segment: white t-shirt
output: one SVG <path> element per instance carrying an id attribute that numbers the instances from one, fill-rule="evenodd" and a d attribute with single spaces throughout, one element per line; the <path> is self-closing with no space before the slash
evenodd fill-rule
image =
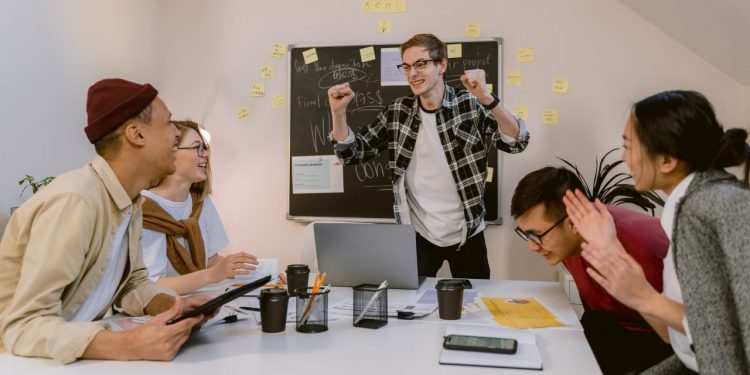
<path id="1" fill-rule="evenodd" d="M 421 127 L 418 132 L 413 154 L 406 171 L 405 180 L 407 191 L 407 201 L 411 210 L 411 221 L 416 231 L 429 241 L 437 246 L 446 247 L 460 243 L 462 238 L 462 230 L 465 225 L 465 220 L 462 203 L 458 194 L 456 184 L 451 172 L 437 129 L 436 116 L 434 112 L 427 112 L 420 108 Z"/>
<path id="2" fill-rule="evenodd" d="M 123 276 L 129 252 L 128 249 L 128 226 L 131 218 L 131 214 L 127 213 L 124 218 L 112 240 L 112 246 L 111 255 L 101 279 L 75 314 L 71 317 L 69 321 L 74 322 L 88 322 L 92 321 L 102 312 L 108 308 Z"/>
<path id="3" fill-rule="evenodd" d="M 178 276 L 178 272 L 173 268 L 166 255 L 166 235 L 152 230 L 144 229 L 142 241 L 144 263 L 149 271 L 149 277 L 154 281 L 161 277 Z M 205 247 L 206 260 L 217 253 L 228 244 L 228 238 L 216 208 L 209 197 L 205 197 L 201 214 L 198 221 Z M 141 194 L 157 203 L 176 220 L 188 219 L 192 211 L 192 198 L 189 194 L 184 202 L 174 202 L 161 197 L 145 189 Z M 177 237 L 178 242 L 190 251 L 188 241 L 183 237 Z"/>
<path id="4" fill-rule="evenodd" d="M 664 230 L 670 240 L 670 245 L 663 263 L 663 296 L 680 303 L 684 305 L 680 286 L 677 277 L 673 256 L 672 237 L 676 206 L 677 202 L 685 195 L 687 189 L 694 177 L 694 173 L 691 173 L 678 184 L 666 200 L 661 217 L 661 223 Z M 689 331 L 687 316 L 685 316 L 682 322 L 686 335 L 671 327 L 667 327 L 671 345 L 675 353 L 685 366 L 698 373 L 698 367 L 695 355 L 690 347 L 692 342 Z"/>

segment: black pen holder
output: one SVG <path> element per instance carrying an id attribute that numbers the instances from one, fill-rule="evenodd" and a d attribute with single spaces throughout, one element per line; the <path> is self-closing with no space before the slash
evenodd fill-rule
<path id="1" fill-rule="evenodd" d="M 294 290 L 296 297 L 296 331 L 306 333 L 314 333 L 323 332 L 328 330 L 328 299 L 329 289 L 321 288 L 317 292 L 313 292 L 311 287 L 306 288 L 299 288 Z"/>
<path id="2" fill-rule="evenodd" d="M 353 325 L 357 327 L 376 329 L 386 325 L 388 321 L 388 290 L 386 286 L 378 290 L 378 285 L 364 284 L 353 287 Z"/>

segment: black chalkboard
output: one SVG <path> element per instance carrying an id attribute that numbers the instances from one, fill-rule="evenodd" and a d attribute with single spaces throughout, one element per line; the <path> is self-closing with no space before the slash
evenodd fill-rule
<path id="1" fill-rule="evenodd" d="M 292 158 L 299 156 L 333 155 L 333 147 L 326 138 L 332 127 L 330 110 L 327 99 L 327 89 L 335 84 L 349 82 L 356 96 L 347 109 L 347 121 L 354 131 L 374 121 L 378 113 L 397 97 L 412 94 L 410 88 L 404 85 L 388 86 L 381 85 L 381 48 L 398 48 L 398 44 L 387 44 L 379 45 L 368 44 L 340 46 L 289 46 L 290 89 L 289 94 L 290 126 L 290 174 L 288 218 L 302 221 L 325 218 L 348 219 L 363 219 L 373 221 L 393 220 L 393 194 L 391 188 L 391 173 L 387 166 L 388 156 L 386 151 L 377 158 L 363 164 L 344 167 L 344 193 L 293 194 Z M 461 44 L 461 58 L 450 58 L 445 78 L 448 84 L 454 87 L 462 87 L 460 77 L 466 69 L 485 69 L 488 84 L 492 84 L 494 92 L 500 96 L 500 87 L 502 46 L 501 39 L 487 41 L 453 42 Z M 494 169 L 493 180 L 486 185 L 485 204 L 487 211 L 486 222 L 499 222 L 498 151 L 488 152 L 488 166 Z M 362 62 L 360 49 L 373 46 L 376 57 L 374 61 Z M 315 48 L 318 60 L 306 65 L 303 52 Z"/>

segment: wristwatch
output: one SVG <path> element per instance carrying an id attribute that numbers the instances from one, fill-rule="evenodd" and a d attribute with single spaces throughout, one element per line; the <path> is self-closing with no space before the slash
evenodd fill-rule
<path id="1" fill-rule="evenodd" d="M 493 100 L 490 104 L 485 105 L 480 102 L 485 109 L 490 110 L 494 109 L 501 101 L 500 100 L 494 93 L 491 93 Z"/>

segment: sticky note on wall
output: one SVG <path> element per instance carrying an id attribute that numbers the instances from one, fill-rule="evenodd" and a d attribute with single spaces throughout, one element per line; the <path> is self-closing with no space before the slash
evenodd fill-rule
<path id="1" fill-rule="evenodd" d="M 265 65 L 261 67 L 260 74 L 261 79 L 269 79 L 274 77 L 274 70 L 272 65 Z"/>
<path id="2" fill-rule="evenodd" d="M 250 109 L 246 106 L 242 106 L 237 109 L 237 116 L 238 120 L 242 121 L 246 121 L 250 119 L 251 115 L 250 113 Z"/>
<path id="3" fill-rule="evenodd" d="M 385 19 L 381 19 L 378 23 L 377 31 L 380 33 L 388 33 L 392 32 L 392 25 L 391 20 Z"/>
<path id="4" fill-rule="evenodd" d="M 315 48 L 313 48 L 303 51 L 303 59 L 304 57 L 305 64 L 308 64 L 318 61 L 318 59 L 317 52 Z"/>
<path id="5" fill-rule="evenodd" d="M 372 61 L 376 59 L 376 57 L 374 47 L 370 46 L 370 47 L 361 48 L 360 51 L 361 61 L 364 62 Z"/>
<path id="6" fill-rule="evenodd" d="M 522 85 L 523 77 L 523 73 L 520 71 L 511 71 L 507 73 L 506 84 L 509 86 L 520 86 Z"/>
<path id="7" fill-rule="evenodd" d="M 256 84 L 253 84 L 251 88 L 251 95 L 255 97 L 261 97 L 265 95 L 265 89 L 264 84 L 260 83 Z"/>
<path id="8" fill-rule="evenodd" d="M 447 44 L 447 48 L 448 58 L 461 58 L 462 56 L 462 45 L 460 44 Z"/>
<path id="9" fill-rule="evenodd" d="M 273 109 L 277 109 L 282 108 L 286 106 L 286 103 L 284 95 L 275 95 L 271 97 L 272 107 Z"/>
<path id="10" fill-rule="evenodd" d="M 488 84 L 490 83 L 486 84 L 487 89 L 490 93 L 494 93 L 494 88 L 493 84 Z"/>
<path id="11" fill-rule="evenodd" d="M 492 182 L 494 173 L 494 169 L 491 167 L 487 167 L 487 173 L 486 182 Z"/>
<path id="12" fill-rule="evenodd" d="M 514 105 L 512 111 L 515 116 L 524 120 L 524 121 L 528 121 L 528 117 L 529 109 L 528 105 Z"/>
<path id="13" fill-rule="evenodd" d="M 527 47 L 523 47 L 525 48 L 519 48 L 517 51 L 517 59 L 519 63 L 533 62 L 534 60 L 534 52 L 533 48 Z"/>
<path id="14" fill-rule="evenodd" d="M 542 114 L 543 124 L 550 124 L 548 125 L 557 124 L 558 122 L 558 111 L 554 109 L 544 109 Z"/>
<path id="15" fill-rule="evenodd" d="M 284 57 L 284 55 L 286 52 L 286 46 L 282 44 L 277 43 L 272 46 L 270 56 L 280 59 Z"/>
<path id="16" fill-rule="evenodd" d="M 569 80 L 562 78 L 555 78 L 553 82 L 553 91 L 558 93 L 567 94 L 568 92 L 569 84 Z"/>
<path id="17" fill-rule="evenodd" d="M 480 37 L 481 33 L 481 24 L 479 23 L 469 23 L 466 27 L 465 35 L 470 37 L 474 37 L 476 38 Z"/>

